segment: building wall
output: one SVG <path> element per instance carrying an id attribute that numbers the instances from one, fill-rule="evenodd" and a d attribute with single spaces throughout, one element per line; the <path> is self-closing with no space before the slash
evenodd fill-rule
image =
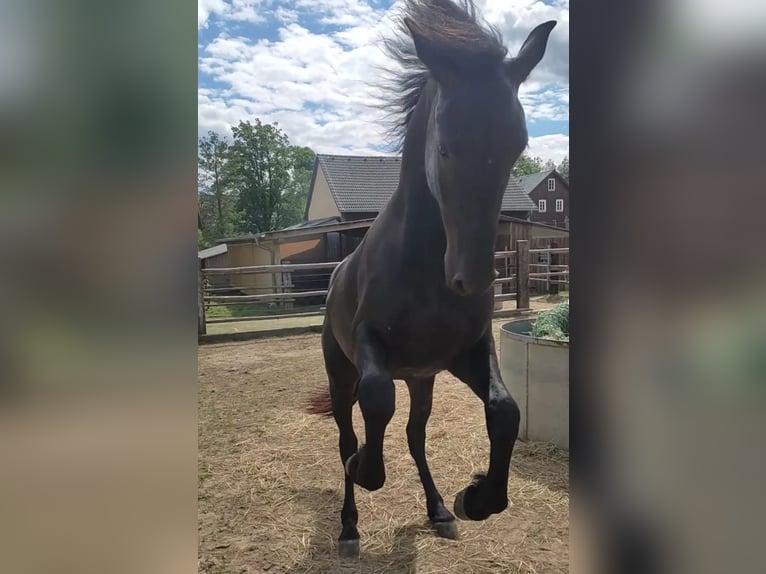
<path id="1" fill-rule="evenodd" d="M 530 241 L 543 238 L 552 238 L 554 239 L 569 238 L 569 231 L 564 229 L 559 230 L 536 226 L 530 226 L 529 237 Z"/>
<path id="2" fill-rule="evenodd" d="M 228 244 L 229 264 L 233 267 L 268 265 L 272 264 L 272 255 L 270 250 L 252 243 Z M 268 293 L 272 286 L 272 275 L 267 273 L 260 274 L 245 274 L 229 276 L 230 285 L 234 288 L 240 288 L 246 294 L 261 294 Z"/>
<path id="3" fill-rule="evenodd" d="M 230 267 L 229 260 L 229 253 L 228 252 L 216 255 L 215 255 L 202 260 L 202 265 L 204 269 L 217 268 L 223 268 Z M 211 275 L 207 278 L 213 288 L 225 288 L 230 286 L 230 282 L 229 277 L 222 275 Z"/>
<path id="4" fill-rule="evenodd" d="M 280 251 L 280 257 L 282 261 L 289 260 L 295 258 L 300 258 L 302 254 L 309 252 L 317 248 L 321 244 L 321 239 L 317 238 L 318 239 L 312 239 L 301 241 L 297 241 L 281 243 L 279 247 Z"/>
<path id="5" fill-rule="evenodd" d="M 313 190 L 311 194 L 310 204 L 308 212 L 308 221 L 330 217 L 341 216 L 330 191 L 330 189 L 323 171 L 320 165 L 317 170 Z"/>
<path id="6" fill-rule="evenodd" d="M 529 218 L 530 212 L 526 211 L 501 211 L 501 215 L 512 217 L 519 219 L 527 220 Z"/>
<path id="7" fill-rule="evenodd" d="M 535 222 L 543 223 L 560 227 L 565 227 L 565 223 L 569 217 L 569 190 L 565 181 L 556 174 L 549 176 L 555 179 L 555 191 L 548 191 L 548 178 L 546 178 L 534 189 L 530 192 L 529 196 L 537 206 L 541 199 L 546 201 L 546 212 L 542 213 L 538 211 L 533 212 L 530 219 Z M 564 212 L 555 212 L 556 199 L 562 199 L 564 203 Z"/>

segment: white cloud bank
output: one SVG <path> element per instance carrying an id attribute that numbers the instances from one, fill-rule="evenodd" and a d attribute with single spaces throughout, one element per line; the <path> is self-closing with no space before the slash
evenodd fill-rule
<path id="1" fill-rule="evenodd" d="M 200 76 L 198 121 L 200 134 L 212 130 L 227 134 L 231 125 L 257 117 L 265 122 L 278 122 L 293 142 L 326 153 L 373 153 L 386 144 L 380 114 L 374 107 L 378 96 L 371 86 L 378 78 L 375 67 L 387 63 L 377 41 L 381 34 L 391 33 L 390 10 L 380 9 L 362 0 L 291 0 L 277 4 L 268 0 L 199 0 L 199 28 L 215 33 L 213 39 L 203 44 L 199 61 Z M 560 23 L 553 31 L 545 57 L 519 93 L 529 123 L 568 120 L 568 1 L 550 6 L 540 2 L 520 0 L 479 0 L 477 4 L 488 21 L 499 28 L 511 52 L 515 53 L 532 28 L 543 21 L 555 19 Z M 568 152 L 568 136 L 560 133 L 530 137 L 530 154 L 559 162 Z M 278 31 L 276 40 L 241 37 L 233 26 L 239 22 L 264 22 Z"/>

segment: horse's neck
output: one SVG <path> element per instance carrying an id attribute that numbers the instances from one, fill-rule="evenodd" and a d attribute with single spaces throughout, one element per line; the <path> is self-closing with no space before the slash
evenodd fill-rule
<path id="1" fill-rule="evenodd" d="M 426 128 L 429 108 L 431 104 L 430 94 L 424 93 L 415 110 L 404 141 L 400 181 L 395 200 L 398 204 L 403 226 L 403 237 L 408 249 L 421 249 L 443 263 L 443 250 L 446 246 L 444 229 L 438 205 L 428 186 L 425 169 L 425 154 Z"/>

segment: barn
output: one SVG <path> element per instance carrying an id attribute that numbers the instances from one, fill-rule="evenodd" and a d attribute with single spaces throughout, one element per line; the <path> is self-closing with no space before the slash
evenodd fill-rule
<path id="1" fill-rule="evenodd" d="M 341 221 L 372 219 L 379 213 L 398 186 L 401 163 L 401 158 L 397 156 L 373 156 L 331 155 L 319 154 L 316 158 L 306 210 L 305 219 L 309 221 L 330 217 L 334 217 Z M 535 205 L 525 192 L 518 179 L 513 177 L 508 182 L 502 205 L 502 214 L 521 219 L 527 219 L 530 213 L 535 210 Z"/>
<path id="2" fill-rule="evenodd" d="M 214 268 L 287 263 L 314 263 L 340 261 L 358 246 L 367 230 L 398 186 L 401 163 L 399 156 L 367 156 L 318 154 L 315 160 L 303 223 L 277 231 L 227 238 L 218 245 L 199 253 L 204 268 Z M 514 250 L 515 240 L 553 237 L 558 239 L 554 246 L 568 246 L 568 231 L 531 222 L 530 218 L 536 208 L 519 179 L 511 176 L 507 185 L 502 204 L 496 251 Z M 305 271 L 292 273 L 281 285 L 274 285 L 271 275 L 217 275 L 218 289 L 230 287 L 248 294 L 264 293 L 280 287 L 289 287 L 301 292 L 326 288 L 330 272 Z M 498 268 L 502 275 L 509 272 L 509 262 L 501 259 Z"/>

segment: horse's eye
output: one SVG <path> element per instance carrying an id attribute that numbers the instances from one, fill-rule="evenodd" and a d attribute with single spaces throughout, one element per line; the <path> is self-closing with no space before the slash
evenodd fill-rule
<path id="1" fill-rule="evenodd" d="M 448 155 L 447 149 L 446 148 L 443 144 L 439 144 L 438 146 L 438 150 L 439 154 L 443 157 L 447 157 Z"/>

